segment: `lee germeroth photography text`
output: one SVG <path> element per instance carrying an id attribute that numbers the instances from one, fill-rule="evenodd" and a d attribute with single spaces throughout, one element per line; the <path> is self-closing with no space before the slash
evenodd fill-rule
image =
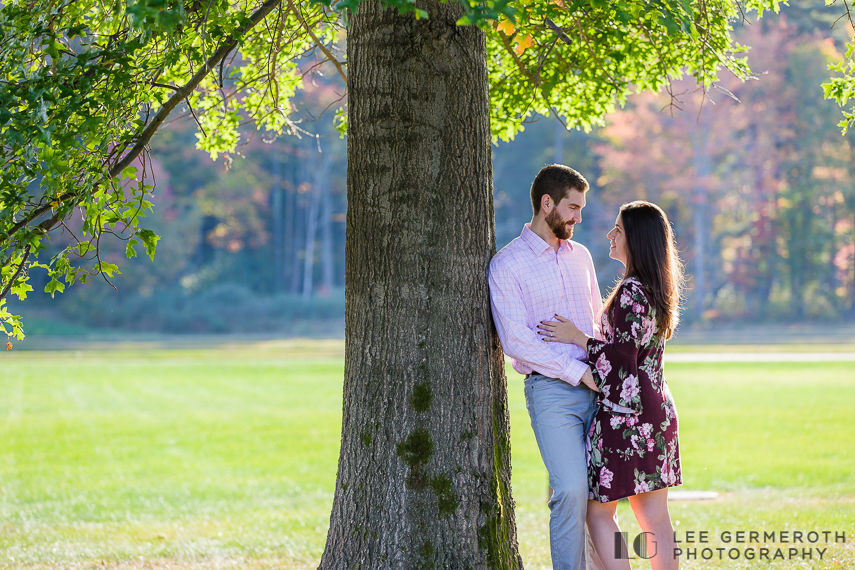
<path id="1" fill-rule="evenodd" d="M 838 530 L 724 530 L 716 533 L 706 530 L 674 532 L 675 547 L 671 556 L 688 560 L 746 560 L 769 561 L 794 560 L 823 560 L 833 545 L 844 545 L 848 542 L 846 532 Z M 615 559 L 650 559 L 660 555 L 654 533 L 639 533 L 631 540 L 628 532 L 617 532 L 615 536 Z"/>

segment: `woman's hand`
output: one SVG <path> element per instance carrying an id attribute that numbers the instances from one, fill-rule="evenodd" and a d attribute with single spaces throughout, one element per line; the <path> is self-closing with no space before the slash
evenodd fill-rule
<path id="1" fill-rule="evenodd" d="M 542 336 L 545 341 L 550 342 L 558 342 L 570 344 L 575 344 L 583 348 L 587 347 L 587 342 L 590 337 L 581 331 L 568 319 L 561 316 L 555 315 L 555 321 L 542 321 L 538 326 L 538 334 Z"/>

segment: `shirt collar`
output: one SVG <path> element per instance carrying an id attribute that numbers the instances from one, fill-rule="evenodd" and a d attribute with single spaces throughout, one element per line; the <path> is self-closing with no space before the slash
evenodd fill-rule
<path id="1" fill-rule="evenodd" d="M 524 227 L 521 234 L 522 239 L 537 256 L 548 250 L 552 250 L 552 247 L 543 239 L 530 229 L 530 223 L 525 223 Z M 560 240 L 560 244 L 558 253 L 565 251 L 573 251 L 572 242 L 569 240 Z"/>

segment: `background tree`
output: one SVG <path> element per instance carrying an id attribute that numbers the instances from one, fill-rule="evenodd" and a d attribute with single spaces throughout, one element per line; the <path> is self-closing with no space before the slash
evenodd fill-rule
<path id="1" fill-rule="evenodd" d="M 801 11 L 784 9 L 784 17 L 742 30 L 740 38 L 753 46 L 750 61 L 759 78 L 743 84 L 727 77 L 707 102 L 688 85 L 682 83 L 684 112 L 661 112 L 671 102 L 663 96 L 647 95 L 634 97 L 630 106 L 609 116 L 609 125 L 600 132 L 609 141 L 596 147 L 604 173 L 605 193 L 616 203 L 629 195 L 650 197 L 668 208 L 682 242 L 686 245 L 692 284 L 692 318 L 825 319 L 850 311 L 849 278 L 853 261 L 848 258 L 852 212 L 846 204 L 853 187 L 850 172 L 852 135 L 840 137 L 836 106 L 818 101 L 820 83 L 826 66 L 840 56 L 826 29 Z"/>
<path id="2" fill-rule="evenodd" d="M 0 10 L 3 37 L 0 103 L 0 158 L 4 166 L 0 178 L 0 265 L 2 273 L 1 305 L 10 291 L 24 297 L 29 290 L 27 266 L 47 268 L 50 278 L 45 290 L 52 293 L 100 272 L 107 280 L 119 267 L 100 258 L 101 239 L 108 235 L 126 241 L 128 257 L 136 255 L 135 246 L 142 246 L 153 257 L 158 237 L 140 222 L 151 206 L 151 167 L 147 150 L 152 137 L 175 108 L 185 104 L 200 127 L 198 146 L 212 155 L 235 152 L 240 139 L 236 129 L 244 119 L 272 132 L 300 130 L 290 115 L 289 101 L 304 80 L 298 63 L 334 37 L 340 28 L 337 15 L 320 5 L 284 3 L 278 0 L 262 3 L 135 2 L 106 11 L 96 4 L 72 2 L 5 3 Z M 49 232 L 62 229 L 75 210 L 83 219 L 80 237 L 46 264 L 33 264 Z M 0 318 L 21 338 L 20 320 L 0 305 Z"/>

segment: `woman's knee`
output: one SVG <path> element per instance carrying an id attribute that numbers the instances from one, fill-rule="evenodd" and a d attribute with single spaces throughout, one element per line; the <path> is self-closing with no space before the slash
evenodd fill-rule
<path id="1" fill-rule="evenodd" d="M 670 515 L 667 503 L 667 496 L 652 497 L 645 492 L 634 497 L 630 498 L 631 507 L 640 525 L 646 528 L 671 526 Z"/>
<path id="2" fill-rule="evenodd" d="M 587 513 L 586 520 L 597 523 L 615 523 L 616 519 L 616 502 L 606 503 L 601 503 L 593 500 L 589 500 L 587 506 Z"/>

